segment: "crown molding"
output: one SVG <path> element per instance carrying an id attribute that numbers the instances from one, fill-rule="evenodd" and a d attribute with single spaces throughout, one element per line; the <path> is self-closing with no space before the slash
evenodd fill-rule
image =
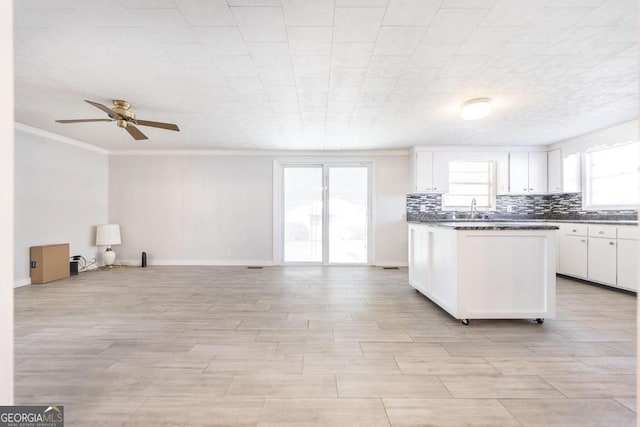
<path id="1" fill-rule="evenodd" d="M 340 151 L 334 150 L 330 151 L 314 150 L 293 150 L 289 151 L 285 150 L 168 150 L 110 150 L 108 154 L 119 156 L 219 156 L 267 156 L 296 157 L 322 156 L 326 157 L 367 156 L 397 156 L 408 155 L 409 150 L 364 150 L 360 151 L 356 150 L 350 150 Z"/>
<path id="2" fill-rule="evenodd" d="M 14 122 L 14 129 L 23 132 L 28 133 L 50 139 L 90 151 L 111 156 L 270 156 L 289 157 L 312 156 L 339 157 L 384 156 L 405 156 L 409 154 L 409 149 L 393 150 L 331 150 L 327 151 L 319 150 L 200 150 L 196 149 L 188 150 L 173 150 L 169 149 L 165 150 L 158 149 L 144 150 L 110 150 L 91 144 L 31 126 L 18 122 Z"/>
<path id="3" fill-rule="evenodd" d="M 223 150 L 207 149 L 181 150 L 167 149 L 131 150 L 109 150 L 91 144 L 18 122 L 14 122 L 14 129 L 24 132 L 50 139 L 70 145 L 107 155 L 122 156 L 260 156 L 303 157 L 319 156 L 330 157 L 395 156 L 401 156 L 410 154 L 408 149 L 376 150 L 329 150 L 325 151 L 321 150 Z"/>
<path id="4" fill-rule="evenodd" d="M 60 135 L 52 132 L 37 128 L 18 122 L 14 122 L 14 129 L 17 130 L 57 141 L 63 143 L 87 150 L 103 154 L 108 155 L 109 151 L 103 148 L 81 141 Z"/>

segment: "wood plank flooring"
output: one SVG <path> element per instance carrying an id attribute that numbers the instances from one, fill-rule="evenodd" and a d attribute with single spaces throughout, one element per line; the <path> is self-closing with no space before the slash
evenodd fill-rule
<path id="1" fill-rule="evenodd" d="M 237 267 L 150 267 L 88 272 L 56 283 L 18 288 L 15 293 L 16 404 L 63 404 L 68 425 L 150 426 L 167 425 L 352 426 L 419 425 L 442 426 L 635 426 L 636 320 L 636 296 L 558 278 L 557 317 L 539 325 L 527 320 L 478 320 L 465 327 L 408 286 L 406 269 L 394 270 L 360 267 L 268 267 L 260 270 Z"/>

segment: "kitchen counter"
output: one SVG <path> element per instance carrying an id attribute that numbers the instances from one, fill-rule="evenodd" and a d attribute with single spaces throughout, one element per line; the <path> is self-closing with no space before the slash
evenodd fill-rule
<path id="1" fill-rule="evenodd" d="M 547 222 L 566 223 L 582 223 L 599 224 L 622 225 L 626 225 L 637 226 L 639 221 L 625 220 L 576 220 L 554 219 L 543 220 Z"/>
<path id="2" fill-rule="evenodd" d="M 605 220 L 589 219 L 585 220 L 563 219 L 530 219 L 524 218 L 520 219 L 516 218 L 502 218 L 476 219 L 460 218 L 458 219 L 431 219 L 423 221 L 408 220 L 407 223 L 412 224 L 429 223 L 427 224 L 436 223 L 475 223 L 479 222 L 484 223 L 492 223 L 496 222 L 503 223 L 574 223 L 597 224 L 624 225 L 637 226 L 639 221 L 627 220 Z"/>
<path id="3" fill-rule="evenodd" d="M 508 222 L 462 221 L 458 222 L 419 222 L 409 223 L 409 284 L 437 304 L 454 317 L 468 324 L 469 319 L 536 319 L 553 318 L 555 314 L 555 272 L 557 226 L 538 222 Z"/>
<path id="4" fill-rule="evenodd" d="M 556 230 L 560 227 L 550 224 L 546 224 L 542 222 L 501 221 L 468 221 L 461 220 L 459 221 L 446 221 L 424 222 L 408 222 L 411 224 L 427 224 L 434 227 L 450 228 L 457 230 Z"/>

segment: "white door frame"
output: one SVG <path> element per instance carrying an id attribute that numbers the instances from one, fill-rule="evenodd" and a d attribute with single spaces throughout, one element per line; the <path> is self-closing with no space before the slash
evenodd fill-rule
<path id="1" fill-rule="evenodd" d="M 374 243 L 373 223 L 374 201 L 374 176 L 375 160 L 316 158 L 293 158 L 291 159 L 275 159 L 273 166 L 274 181 L 273 192 L 274 205 L 273 226 L 273 259 L 274 265 L 316 265 L 363 266 L 373 265 Z M 329 263 L 328 250 L 329 229 L 328 218 L 329 207 L 328 168 L 333 167 L 351 167 L 349 166 L 367 167 L 368 175 L 367 240 L 367 262 L 355 264 L 343 263 Z M 284 236 L 283 217 L 284 213 L 283 178 L 285 167 L 307 167 L 314 166 L 323 167 L 323 233 L 322 262 L 318 263 L 312 262 L 284 262 Z"/>

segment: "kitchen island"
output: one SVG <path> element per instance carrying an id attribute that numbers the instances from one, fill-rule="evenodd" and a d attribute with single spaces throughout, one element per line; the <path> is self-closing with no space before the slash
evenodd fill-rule
<path id="1" fill-rule="evenodd" d="M 556 236 L 558 227 L 542 223 L 502 222 L 421 222 L 409 223 L 409 284 L 433 301 L 454 317 L 466 324 L 472 319 L 517 319 L 524 318 L 537 319 L 540 324 L 545 318 L 555 318 L 555 296 Z"/>

